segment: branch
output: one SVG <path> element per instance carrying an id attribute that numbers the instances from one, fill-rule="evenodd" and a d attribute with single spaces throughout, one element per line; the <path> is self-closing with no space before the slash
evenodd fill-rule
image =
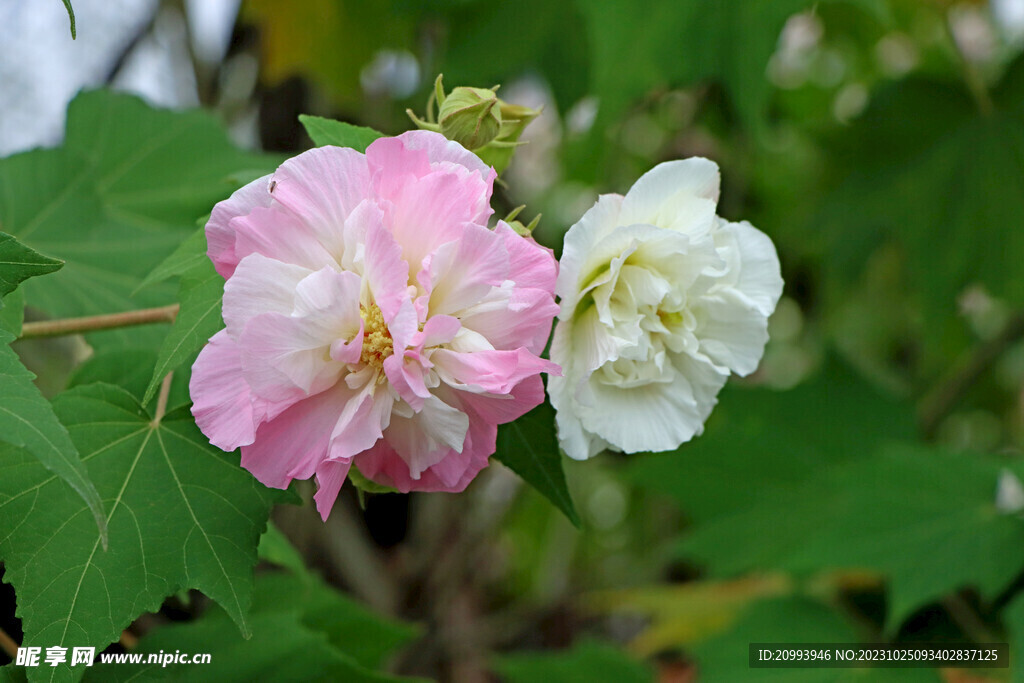
<path id="1" fill-rule="evenodd" d="M 21 339 L 58 336 L 155 323 L 173 323 L 180 307 L 179 303 L 168 306 L 102 315 L 25 323 L 22 327 Z"/>
<path id="2" fill-rule="evenodd" d="M 8 655 L 12 660 L 12 661 L 17 659 L 17 653 L 19 646 L 17 642 L 12 638 L 0 627 L 0 649 Z"/>
<path id="3" fill-rule="evenodd" d="M 919 415 L 919 422 L 925 437 L 932 437 L 938 427 L 975 383 L 995 362 L 1006 349 L 1024 336 L 1024 311 L 1018 311 L 1012 315 L 998 335 L 975 348 L 967 359 L 923 399 Z"/>

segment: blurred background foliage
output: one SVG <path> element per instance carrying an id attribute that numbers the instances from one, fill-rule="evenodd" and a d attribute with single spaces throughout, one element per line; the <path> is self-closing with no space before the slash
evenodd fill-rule
<path id="1" fill-rule="evenodd" d="M 786 284 L 760 371 L 726 388 L 703 436 L 671 453 L 565 464 L 582 530 L 500 465 L 493 466 L 463 495 L 371 495 L 362 508 L 351 490 L 325 526 L 306 507 L 282 506 L 274 517 L 284 535 L 260 546 L 266 564 L 291 568 L 257 577 L 254 640 L 245 642 L 200 595 L 182 595 L 132 627 L 142 649 L 222 649 L 264 673 L 283 656 L 304 659 L 307 678 L 356 677 L 357 668 L 387 661 L 395 673 L 458 681 L 737 681 L 780 673 L 747 669 L 747 643 L 757 641 L 1010 641 L 1017 664 L 1010 672 L 785 670 L 781 680 L 1024 680 L 1024 306 L 1024 4 L 1018 0 L 519 0 L 311 0 L 230 2 L 221 48 L 204 50 L 195 19 L 200 3 L 153 1 L 133 8 L 141 17 L 98 81 L 125 88 L 158 79 L 126 73 L 140 48 L 153 43 L 178 56 L 159 70 L 167 90 L 143 93 L 162 104 L 204 106 L 222 120 L 236 142 L 275 153 L 295 153 L 312 145 L 297 118 L 300 113 L 334 118 L 394 134 L 410 128 L 406 107 L 422 113 L 436 73 L 449 85 L 501 86 L 504 100 L 545 109 L 529 128 L 496 196 L 496 214 L 526 203 L 525 222 L 543 213 L 536 238 L 558 251 L 562 234 L 602 192 L 621 192 L 658 161 L 698 155 L 715 159 L 723 170 L 721 216 L 749 220 L 776 241 Z M 323 605 L 347 599 L 338 588 L 389 620 L 374 623 L 374 647 L 331 649 L 369 629 L 363 622 L 335 625 Z M 89 2 L 78 2 L 78 42 L 90 40 Z M 104 372 L 100 350 L 71 380 Z M 238 667 L 203 671 L 212 680 L 241 679 Z M 64 374 L 42 370 L 42 386 L 61 389 Z"/>

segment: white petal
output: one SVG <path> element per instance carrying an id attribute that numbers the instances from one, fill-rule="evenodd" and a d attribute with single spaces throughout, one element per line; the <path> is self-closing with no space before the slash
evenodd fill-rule
<path id="1" fill-rule="evenodd" d="M 628 389 L 603 384 L 595 374 L 586 386 L 592 402 L 582 410 L 580 416 L 583 427 L 596 434 L 627 453 L 672 450 L 703 431 L 703 424 L 717 401 L 716 396 L 728 377 L 715 370 L 711 364 L 686 356 L 681 356 L 676 363 L 676 376 L 673 381 L 652 383 L 645 386 Z"/>
<path id="2" fill-rule="evenodd" d="M 698 234 L 712 229 L 719 193 L 720 178 L 717 164 L 704 158 L 695 157 L 660 164 L 646 173 L 634 184 L 625 197 L 619 219 L 620 225 L 644 223 L 688 233 Z"/>
<path id="3" fill-rule="evenodd" d="M 726 290 L 718 294 L 704 297 L 692 309 L 698 323 L 694 333 L 700 341 L 700 350 L 717 364 L 726 367 L 741 376 L 745 376 L 756 370 L 768 341 L 767 318 L 734 290 Z"/>
<path id="4" fill-rule="evenodd" d="M 585 284 L 581 279 L 590 276 L 589 272 L 582 271 L 594 246 L 619 226 L 618 217 L 623 198 L 619 195 L 602 195 L 594 205 L 566 232 L 556 285 L 555 292 L 562 300 L 562 315 L 571 315 L 579 296 L 580 291 Z"/>
<path id="5" fill-rule="evenodd" d="M 763 315 L 770 317 L 781 295 L 783 287 L 778 256 L 770 238 L 747 222 L 725 224 L 720 230 L 734 235 L 740 254 L 740 266 L 736 288 L 748 299 L 754 303 Z"/>

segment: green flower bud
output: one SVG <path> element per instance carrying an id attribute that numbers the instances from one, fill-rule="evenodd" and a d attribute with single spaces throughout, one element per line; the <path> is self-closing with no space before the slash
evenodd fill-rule
<path id="1" fill-rule="evenodd" d="M 493 89 L 465 87 L 456 87 L 444 100 L 440 105 L 438 121 L 441 133 L 446 137 L 459 143 L 470 150 L 479 149 L 497 138 L 502 130 L 502 116 L 500 102 Z"/>

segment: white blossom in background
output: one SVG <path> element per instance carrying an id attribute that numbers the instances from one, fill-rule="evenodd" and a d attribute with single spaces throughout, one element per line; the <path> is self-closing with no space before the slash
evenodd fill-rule
<path id="1" fill-rule="evenodd" d="M 562 304 L 551 350 L 551 359 L 563 367 L 564 377 L 549 376 L 548 391 L 556 411 L 559 442 L 570 458 L 585 459 L 605 449 L 629 452 L 672 450 L 700 433 L 730 373 L 746 376 L 757 368 L 768 338 L 767 322 L 783 290 L 779 262 L 772 240 L 747 222 L 733 223 L 716 216 L 719 187 L 718 165 L 701 157 L 662 163 L 640 178 L 625 196 L 605 195 L 566 233 L 556 290 Z"/>

